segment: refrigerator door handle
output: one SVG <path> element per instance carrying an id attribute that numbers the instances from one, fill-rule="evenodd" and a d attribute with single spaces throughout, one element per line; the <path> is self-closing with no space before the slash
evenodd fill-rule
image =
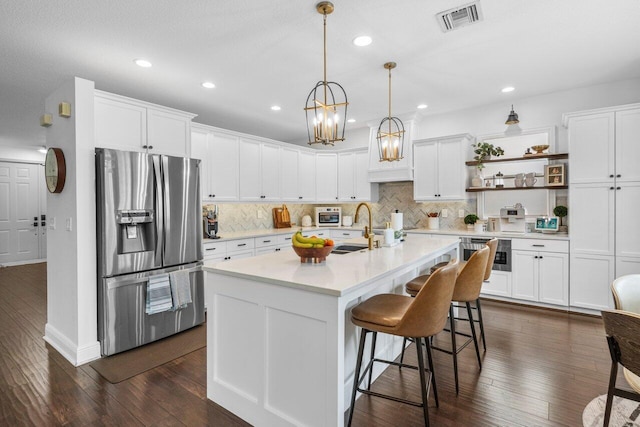
<path id="1" fill-rule="evenodd" d="M 158 265 L 164 265 L 163 261 L 164 235 L 164 224 L 165 220 L 164 205 L 163 175 L 161 170 L 162 166 L 160 156 L 155 155 L 151 158 L 153 159 L 153 164 L 155 187 L 155 197 L 156 233 L 155 264 Z"/>

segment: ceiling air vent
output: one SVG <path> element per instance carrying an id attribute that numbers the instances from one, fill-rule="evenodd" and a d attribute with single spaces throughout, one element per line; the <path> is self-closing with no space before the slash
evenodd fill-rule
<path id="1" fill-rule="evenodd" d="M 466 5 L 454 8 L 437 14 L 436 17 L 444 33 L 482 20 L 482 15 L 479 2 L 477 1 Z"/>

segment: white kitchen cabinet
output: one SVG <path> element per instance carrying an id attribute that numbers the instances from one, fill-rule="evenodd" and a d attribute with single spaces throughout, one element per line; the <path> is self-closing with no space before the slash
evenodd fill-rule
<path id="1" fill-rule="evenodd" d="M 258 237 L 255 238 L 255 256 L 260 255 L 268 253 L 277 252 L 284 250 L 290 249 L 292 245 L 292 234 L 284 234 L 282 235 L 274 235 Z"/>
<path id="2" fill-rule="evenodd" d="M 95 146 L 99 147 L 133 151 L 146 151 L 152 153 L 186 157 L 190 155 L 191 120 L 197 115 L 101 91 L 95 90 L 94 105 Z"/>
<path id="3" fill-rule="evenodd" d="M 562 119 L 569 132 L 569 180 L 571 187 L 569 198 L 569 221 L 571 236 L 571 304 L 576 307 L 594 310 L 613 308 L 612 301 L 608 296 L 610 282 L 624 274 L 640 273 L 640 227 L 634 215 L 640 208 L 640 152 L 638 141 L 640 137 L 640 103 L 622 106 L 565 114 Z"/>
<path id="4" fill-rule="evenodd" d="M 281 159 L 280 163 L 281 201 L 302 201 L 311 202 L 315 201 L 316 187 L 316 180 L 315 153 L 294 148 L 282 147 L 280 153 Z"/>
<path id="5" fill-rule="evenodd" d="M 373 184 L 369 182 L 368 169 L 368 164 L 369 153 L 363 150 L 347 152 L 340 152 L 337 157 L 338 167 L 338 199 L 341 201 L 348 201 L 352 202 L 361 201 L 377 201 L 378 197 L 378 184 Z"/>
<path id="6" fill-rule="evenodd" d="M 316 153 L 307 151 L 300 150 L 298 156 L 298 183 L 299 195 L 298 200 L 300 201 L 311 202 L 316 200 Z"/>
<path id="7" fill-rule="evenodd" d="M 203 244 L 203 262 L 216 262 L 223 261 L 226 256 L 226 251 L 227 241 L 205 241 Z"/>
<path id="8" fill-rule="evenodd" d="M 502 271 L 492 270 L 491 274 L 488 280 L 484 281 L 482 286 L 481 293 L 484 295 L 491 295 L 510 298 L 512 294 L 512 273 Z"/>
<path id="9" fill-rule="evenodd" d="M 239 187 L 240 201 L 280 201 L 280 146 L 247 138 L 240 138 L 239 145 L 239 175 L 240 183 Z"/>
<path id="10" fill-rule="evenodd" d="M 330 235 L 331 239 L 337 242 L 344 240 L 352 239 L 354 238 L 363 237 L 363 231 L 357 230 L 344 230 L 334 229 L 330 231 Z"/>
<path id="11" fill-rule="evenodd" d="M 467 133 L 448 137 L 427 139 L 414 142 L 414 200 L 421 201 L 459 200 L 466 198 L 464 188 L 466 180 L 465 155 L 465 150 L 472 138 Z"/>
<path id="12" fill-rule="evenodd" d="M 201 185 L 202 201 L 215 203 L 224 202 L 239 201 L 239 153 L 238 138 L 234 135 L 221 132 L 215 128 L 195 123 L 192 127 L 191 146 L 191 157 L 201 159 Z"/>
<path id="13" fill-rule="evenodd" d="M 329 202 L 336 203 L 338 199 L 337 170 L 337 153 L 316 153 L 316 201 L 321 202 Z"/>
<path id="14" fill-rule="evenodd" d="M 512 277 L 513 281 L 512 288 L 512 298 L 556 305 L 567 307 L 569 302 L 569 267 L 568 242 L 564 241 L 536 239 L 512 239 Z"/>
<path id="15" fill-rule="evenodd" d="M 149 152 L 153 153 L 170 155 L 180 157 L 188 157 L 190 148 L 191 122 L 194 115 L 175 114 L 175 112 L 147 107 L 147 148 Z"/>

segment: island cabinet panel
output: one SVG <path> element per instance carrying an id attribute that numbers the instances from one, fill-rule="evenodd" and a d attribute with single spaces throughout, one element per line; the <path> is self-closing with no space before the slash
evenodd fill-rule
<path id="1" fill-rule="evenodd" d="M 212 307 L 207 320 L 207 397 L 251 424 L 269 425 L 343 426 L 353 384 L 359 330 L 348 319 L 352 307 L 371 296 L 382 293 L 403 293 L 404 283 L 444 256 L 458 259 L 458 240 L 450 238 L 435 239 L 419 236 L 414 236 L 397 247 L 357 252 L 346 255 L 331 254 L 323 264 L 303 264 L 293 250 L 265 254 L 255 259 L 230 261 L 213 265 L 205 264 L 207 308 Z M 402 349 L 402 338 L 380 334 L 376 351 L 376 357 L 394 360 Z M 386 366 L 378 363 L 372 375 L 377 378 Z M 350 240 L 354 243 L 366 242 L 364 238 Z"/>

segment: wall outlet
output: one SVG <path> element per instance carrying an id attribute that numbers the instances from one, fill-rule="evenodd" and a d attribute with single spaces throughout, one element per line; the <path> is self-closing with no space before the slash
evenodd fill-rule
<path id="1" fill-rule="evenodd" d="M 447 218 L 448 216 L 448 210 L 446 209 L 442 209 L 441 214 L 441 215 L 443 218 Z"/>
<path id="2" fill-rule="evenodd" d="M 257 212 L 257 217 L 258 219 L 262 219 L 263 218 L 263 214 L 262 210 L 259 209 Z"/>
<path id="3" fill-rule="evenodd" d="M 462 209 L 461 208 L 458 212 L 458 217 L 460 218 L 464 218 L 465 214 L 464 215 L 464 210 Z"/>
<path id="4" fill-rule="evenodd" d="M 55 230 L 56 228 L 56 217 L 53 217 L 49 219 L 49 221 L 48 226 L 50 230 Z"/>
<path id="5" fill-rule="evenodd" d="M 66 218 L 66 230 L 68 231 L 72 231 L 73 227 L 72 223 L 73 223 L 72 219 L 73 218 L 70 217 Z"/>

